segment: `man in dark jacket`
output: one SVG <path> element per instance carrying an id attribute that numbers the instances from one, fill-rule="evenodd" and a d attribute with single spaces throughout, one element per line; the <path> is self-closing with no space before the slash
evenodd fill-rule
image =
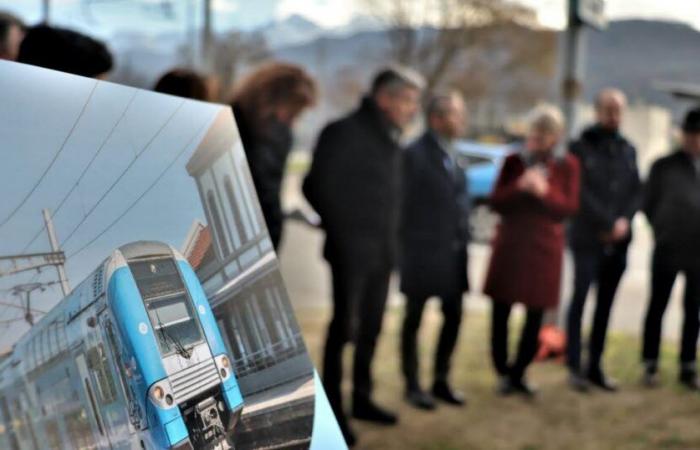
<path id="1" fill-rule="evenodd" d="M 417 408 L 435 409 L 433 397 L 454 405 L 462 405 L 465 401 L 461 394 L 452 390 L 447 382 L 450 359 L 456 344 L 462 313 L 462 294 L 468 289 L 467 272 L 467 253 L 469 202 L 464 169 L 456 163 L 454 141 L 465 132 L 466 118 L 464 102 L 458 93 L 436 95 L 430 100 L 427 110 L 428 131 L 404 153 L 403 190 L 401 224 L 401 256 L 400 260 L 401 290 L 406 296 L 406 312 L 402 335 L 402 364 L 406 382 L 406 400 Z M 418 362 L 416 336 L 426 301 L 433 296 L 440 297 L 444 319 L 435 358 L 432 397 L 421 389 L 418 377 Z"/>
<path id="2" fill-rule="evenodd" d="M 698 337 L 700 306 L 700 108 L 695 108 L 686 115 L 683 126 L 683 149 L 660 159 L 653 165 L 646 185 L 643 209 L 654 230 L 655 246 L 652 264 L 651 297 L 645 321 L 643 355 L 645 366 L 645 383 L 650 387 L 658 384 L 657 372 L 662 320 L 676 276 L 681 272 L 685 274 L 684 311 L 680 359 L 680 382 L 691 390 L 699 390 L 696 367 L 696 349 Z"/>
<path id="3" fill-rule="evenodd" d="M 354 437 L 346 423 L 341 403 L 342 351 L 348 341 L 355 342 L 353 374 L 353 417 L 385 424 L 394 424 L 397 419 L 395 415 L 380 408 L 372 402 L 370 366 L 382 321 L 391 270 L 395 263 L 400 193 L 400 155 L 399 138 L 403 130 L 413 119 L 417 111 L 422 83 L 420 76 L 408 69 L 397 67 L 384 70 L 375 77 L 369 97 L 363 99 L 359 109 L 348 116 L 325 127 L 321 133 L 315 151 L 312 165 L 303 187 L 304 194 L 321 219 L 326 235 L 324 254 L 332 269 L 334 310 L 325 345 L 323 368 L 324 385 L 332 407 L 349 444 L 354 442 Z"/>
<path id="4" fill-rule="evenodd" d="M 570 229 L 570 245 L 574 258 L 574 291 L 567 317 L 567 362 L 570 372 L 570 384 L 575 390 L 586 391 L 590 383 L 610 392 L 617 390 L 615 383 L 604 375 L 601 364 L 611 308 L 619 282 L 626 268 L 627 249 L 631 240 L 631 221 L 640 205 L 641 189 L 636 160 L 636 150 L 620 133 L 619 129 L 626 102 L 624 94 L 617 89 L 606 89 L 599 94 L 596 103 L 597 124 L 584 131 L 580 139 L 572 144 L 571 151 L 580 159 L 581 177 L 580 210 L 573 220 Z M 597 282 L 597 299 L 589 345 L 588 367 L 585 374 L 581 374 L 581 324 L 585 301 L 590 285 Z"/>

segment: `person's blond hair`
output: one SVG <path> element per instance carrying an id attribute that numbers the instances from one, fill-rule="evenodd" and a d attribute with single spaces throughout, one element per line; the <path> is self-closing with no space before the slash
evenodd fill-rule
<path id="1" fill-rule="evenodd" d="M 559 134 L 564 130 L 565 120 L 561 110 L 555 105 L 547 103 L 539 104 L 529 112 L 528 119 L 529 129 L 549 133 Z"/>

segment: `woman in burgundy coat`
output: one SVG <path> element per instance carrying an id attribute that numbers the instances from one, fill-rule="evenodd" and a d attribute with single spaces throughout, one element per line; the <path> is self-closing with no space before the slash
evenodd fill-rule
<path id="1" fill-rule="evenodd" d="M 561 112 L 554 106 L 540 106 L 533 111 L 526 143 L 522 152 L 507 157 L 490 200 L 492 208 L 502 217 L 493 245 L 493 249 L 484 292 L 493 299 L 492 322 L 492 359 L 499 378 L 499 392 L 504 395 L 512 392 L 533 395 L 535 391 L 525 382 L 524 373 L 537 351 L 538 337 L 544 311 L 557 306 L 559 298 L 561 270 L 565 240 L 564 220 L 577 211 L 579 200 L 579 167 L 577 159 L 573 155 L 555 156 L 554 151 L 562 136 L 563 122 Z M 508 361 L 508 320 L 512 306 L 517 301 L 526 307 L 526 319 L 515 360 L 511 365 Z"/>

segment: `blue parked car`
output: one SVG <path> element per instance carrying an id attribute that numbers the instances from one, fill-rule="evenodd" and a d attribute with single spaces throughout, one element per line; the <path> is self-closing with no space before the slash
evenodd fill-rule
<path id="1" fill-rule="evenodd" d="M 464 168 L 467 179 L 469 194 L 472 201 L 471 226 L 472 240 L 478 242 L 488 242 L 493 236 L 497 219 L 487 206 L 487 200 L 495 185 L 503 162 L 507 156 L 517 150 L 517 144 L 486 144 L 473 141 L 464 140 L 456 143 L 458 163 Z"/>

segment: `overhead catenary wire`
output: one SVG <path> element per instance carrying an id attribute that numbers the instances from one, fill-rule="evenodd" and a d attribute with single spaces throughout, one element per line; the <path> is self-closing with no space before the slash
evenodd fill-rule
<path id="1" fill-rule="evenodd" d="M 116 186 L 144 153 L 150 148 L 153 143 L 171 121 L 176 114 L 182 107 L 186 101 L 184 98 L 149 140 L 143 148 L 132 160 L 92 207 L 88 211 L 62 242 L 60 246 L 64 248 L 66 243 L 71 240 L 71 239 L 82 225 Z"/>
<path id="2" fill-rule="evenodd" d="M 26 309 L 24 306 L 15 304 L 11 302 L 1 301 L 0 300 L 0 305 L 6 306 L 10 308 L 21 309 Z M 39 309 L 34 308 L 30 308 L 31 311 L 36 313 L 45 314 L 46 314 L 46 311 Z"/>
<path id="3" fill-rule="evenodd" d="M 94 163 L 114 134 L 122 122 L 135 99 L 139 91 L 135 89 L 133 94 L 120 116 L 113 126 L 110 131 L 96 151 L 75 182 L 56 207 L 50 211 L 51 219 L 59 213 L 66 202 L 80 184 Z M 41 228 L 34 234 L 32 238 L 24 247 L 20 253 L 25 253 L 43 233 L 47 227 L 44 223 Z"/>
<path id="4" fill-rule="evenodd" d="M 67 256 L 68 259 L 74 257 L 82 252 L 95 242 L 126 216 L 158 183 L 187 150 L 202 131 L 209 123 L 209 120 L 200 127 L 188 141 L 172 159 L 169 163 L 146 189 L 119 215 L 106 227 L 89 241 L 78 249 Z"/>
<path id="5" fill-rule="evenodd" d="M 5 326 L 9 325 L 13 323 L 19 322 L 23 322 L 26 320 L 25 317 L 20 317 L 16 318 L 3 320 L 0 320 L 0 325 L 5 325 Z"/>
<path id="6" fill-rule="evenodd" d="M 36 282 L 36 281 L 42 273 L 38 270 L 31 278 L 28 283 L 30 284 Z M 4 317 L 6 313 L 10 310 L 10 306 L 4 305 L 4 309 L 0 312 L 0 318 Z M 13 286 L 12 288 L 2 289 L 2 291 L 9 292 L 13 292 L 16 288 L 18 286 Z"/>
<path id="7" fill-rule="evenodd" d="M 39 178 L 30 190 L 17 205 L 0 223 L 0 229 L 11 220 L 24 205 L 34 193 L 42 182 L 66 147 L 69 141 L 81 120 L 90 102 L 98 84 L 96 80 L 81 110 L 65 138 L 48 165 Z"/>

